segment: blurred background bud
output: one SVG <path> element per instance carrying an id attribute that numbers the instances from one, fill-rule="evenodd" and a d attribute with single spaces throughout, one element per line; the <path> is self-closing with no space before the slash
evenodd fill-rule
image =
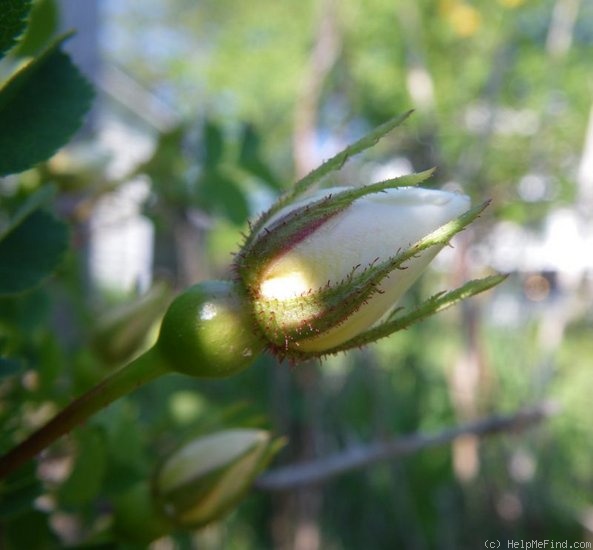
<path id="1" fill-rule="evenodd" d="M 120 305 L 99 317 L 93 331 L 91 338 L 91 345 L 96 354 L 107 364 L 118 364 L 122 363 L 141 351 L 151 333 L 150 329 L 162 316 L 172 296 L 171 288 L 165 282 L 158 282 L 145 294 L 129 302 Z"/>
<path id="2" fill-rule="evenodd" d="M 280 440 L 272 440 L 269 432 L 256 429 L 233 429 L 199 438 L 183 446 L 167 459 L 158 471 L 154 481 L 154 488 L 159 507 L 164 515 L 178 525 L 186 527 L 199 527 L 221 518 L 233 508 L 242 498 L 257 475 L 263 470 L 282 444 Z"/>

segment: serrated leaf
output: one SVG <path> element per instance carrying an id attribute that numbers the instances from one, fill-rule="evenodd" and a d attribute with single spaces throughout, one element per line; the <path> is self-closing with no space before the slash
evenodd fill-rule
<path id="1" fill-rule="evenodd" d="M 66 225 L 45 211 L 36 210 L 22 221 L 0 241 L 0 296 L 18 293 L 33 288 L 56 269 L 68 247 L 68 229 Z"/>
<path id="2" fill-rule="evenodd" d="M 25 28 L 27 17 L 31 8 L 31 0 L 3 0 L 0 11 L 0 59 L 13 46 L 18 38 Z"/>
<path id="3" fill-rule="evenodd" d="M 93 94 L 91 87 L 82 76 L 66 54 L 60 51 L 59 47 L 65 38 L 61 38 L 39 56 L 19 70 L 0 90 L 0 176 L 20 172 L 48 158 L 68 141 L 81 124 L 84 115 L 90 107 Z"/>
<path id="4" fill-rule="evenodd" d="M 28 21 L 28 25 L 17 46 L 11 54 L 18 57 L 32 56 L 38 53 L 49 41 L 56 31 L 59 23 L 59 15 L 57 6 L 55 0 L 38 0 L 33 4 Z"/>

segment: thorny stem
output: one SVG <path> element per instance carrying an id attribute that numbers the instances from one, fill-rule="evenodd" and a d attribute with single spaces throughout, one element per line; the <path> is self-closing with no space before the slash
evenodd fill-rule
<path id="1" fill-rule="evenodd" d="M 152 348 L 132 362 L 118 370 L 86 393 L 72 402 L 52 419 L 22 442 L 0 458 L 0 479 L 6 477 L 33 458 L 60 437 L 123 395 L 127 394 L 150 381 L 168 372 L 167 366 L 156 348 Z"/>

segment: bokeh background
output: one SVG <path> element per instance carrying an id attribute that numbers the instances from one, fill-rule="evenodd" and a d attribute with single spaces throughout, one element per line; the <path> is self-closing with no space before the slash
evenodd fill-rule
<path id="1" fill-rule="evenodd" d="M 431 186 L 467 192 L 476 203 L 491 197 L 492 205 L 474 226 L 456 238 L 406 299 L 408 306 L 440 290 L 498 270 L 511 275 L 499 288 L 363 350 L 293 367 L 264 354 L 253 368 L 228 381 L 204 382 L 171 375 L 121 400 L 47 451 L 36 470 L 38 482 L 14 493 L 3 507 L 5 526 L 0 534 L 8 548 L 135 547 L 113 531 L 114 502 L 153 471 L 157 461 L 187 438 L 226 427 L 261 426 L 289 439 L 273 466 L 318 458 L 343 449 L 415 432 L 432 433 L 460 423 L 553 401 L 558 413 L 529 430 L 481 439 L 471 436 L 397 460 L 386 461 L 314 486 L 276 493 L 254 490 L 230 517 L 199 532 L 181 531 L 152 544 L 154 549 L 482 549 L 485 540 L 593 541 L 593 311 L 593 3 L 588 0 L 299 0 L 142 0 L 37 0 L 27 40 L 31 52 L 59 30 L 78 29 L 66 48 L 97 90 L 94 107 L 83 129 L 66 149 L 36 169 L 0 181 L 0 200 L 51 181 L 59 188 L 56 208 L 72 227 L 72 246 L 66 261 L 48 285 L 0 305 L 0 334 L 12 355 L 22 357 L 19 369 L 1 380 L 1 418 L 15 441 L 150 343 L 171 296 L 197 281 L 224 277 L 248 222 L 296 179 L 380 123 L 413 107 L 415 112 L 405 125 L 331 178 L 329 184 L 358 185 L 436 166 Z"/>

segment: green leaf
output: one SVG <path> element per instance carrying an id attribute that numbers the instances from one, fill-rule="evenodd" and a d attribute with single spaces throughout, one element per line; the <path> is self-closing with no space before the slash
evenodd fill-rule
<path id="1" fill-rule="evenodd" d="M 212 168 L 218 164 L 222 158 L 224 150 L 224 142 L 222 133 L 219 127 L 210 121 L 207 121 L 204 126 L 203 138 L 204 152 L 204 163 L 207 168 Z"/>
<path id="2" fill-rule="evenodd" d="M 78 456 L 73 470 L 69 478 L 65 481 L 60 490 L 60 497 L 64 503 L 72 505 L 79 505 L 92 499 L 100 492 L 106 466 L 106 451 L 104 434 L 101 429 L 94 428 L 82 431 L 78 435 Z"/>
<path id="3" fill-rule="evenodd" d="M 179 125 L 166 132 L 160 133 L 156 147 L 151 157 L 145 162 L 137 167 L 135 174 L 146 174 L 152 181 L 161 196 L 172 201 L 183 200 L 183 185 L 181 175 L 187 171 L 187 163 L 182 153 L 186 131 L 184 125 Z"/>
<path id="4" fill-rule="evenodd" d="M 33 5 L 30 13 L 28 25 L 17 46 L 11 54 L 18 57 L 24 57 L 36 55 L 49 41 L 56 31 L 59 21 L 59 15 L 55 0 L 37 0 Z"/>
<path id="5" fill-rule="evenodd" d="M 32 509 L 26 513 L 19 516 L 6 525 L 5 534 L 6 548 L 10 549 L 45 550 L 49 548 L 59 548 L 60 545 L 48 524 L 48 517 L 45 513 Z"/>
<path id="6" fill-rule="evenodd" d="M 29 485 L 23 486 L 6 496 L 0 504 L 0 518 L 4 519 L 19 515 L 32 508 L 33 508 L 33 501 L 42 494 L 43 490 L 39 482 L 33 481 Z"/>
<path id="7" fill-rule="evenodd" d="M 0 487 L 0 519 L 5 520 L 18 516 L 33 508 L 33 501 L 43 492 L 43 488 L 38 480 L 36 476 L 34 463 L 30 463 L 22 467 L 5 481 Z"/>
<path id="8" fill-rule="evenodd" d="M 13 46 L 19 36 L 23 31 L 26 25 L 27 16 L 31 7 L 31 0 L 3 0 L 0 12 L 0 59 Z"/>
<path id="9" fill-rule="evenodd" d="M 93 95 L 92 88 L 72 63 L 69 57 L 58 49 L 63 36 L 39 56 L 19 70 L 0 90 L 0 176 L 20 172 L 48 158 L 69 140 L 72 135 L 81 125 L 83 116 L 89 109 Z"/>
<path id="10" fill-rule="evenodd" d="M 224 216 L 236 225 L 241 225 L 246 221 L 249 215 L 249 207 L 244 194 L 238 185 L 229 177 L 217 171 L 211 171 L 205 173 L 201 178 L 198 186 L 199 194 L 199 201 L 207 210 L 216 212 Z"/>
<path id="11" fill-rule="evenodd" d="M 238 162 L 243 168 L 258 178 L 272 188 L 276 190 L 280 188 L 279 182 L 268 167 L 261 158 L 260 147 L 260 138 L 252 125 L 246 124 L 243 129 L 243 133 L 241 141 L 241 147 Z"/>
<path id="12" fill-rule="evenodd" d="M 10 339 L 12 344 L 17 346 L 23 343 L 30 342 L 31 334 L 43 327 L 47 327 L 47 321 L 50 307 L 48 294 L 40 289 L 36 289 L 24 294 L 12 295 L 5 297 L 0 297 L 0 325 L 4 331 L 4 334 L 10 334 Z M 0 267 L 3 261 L 0 257 Z"/>
<path id="13" fill-rule="evenodd" d="M 132 485 L 145 478 L 150 470 L 154 466 L 152 457 L 146 451 L 147 432 L 137 429 L 141 420 L 136 406 L 129 399 L 123 399 L 103 410 L 92 420 L 93 424 L 101 428 L 105 437 L 105 445 L 108 458 L 103 485 L 103 490 L 108 493 L 117 493 L 127 489 Z"/>
<path id="14" fill-rule="evenodd" d="M 144 446 L 146 434 L 136 429 L 140 421 L 139 412 L 134 403 L 124 399 L 104 410 L 94 418 L 94 422 L 103 430 L 110 457 L 116 461 L 143 468 L 148 459 L 144 452 Z"/>
<path id="15" fill-rule="evenodd" d="M 55 189 L 51 186 L 44 186 L 28 197 L 23 204 L 21 204 L 14 214 L 10 217 L 9 222 L 5 225 L 0 227 L 0 242 L 10 232 L 14 230 L 21 223 L 31 214 L 49 200 L 55 194 Z"/>
<path id="16" fill-rule="evenodd" d="M 55 270 L 61 261 L 68 246 L 68 228 L 64 223 L 57 220 L 50 214 L 41 210 L 36 210 L 5 235 L 0 241 L 0 296 L 19 293 L 34 287 Z"/>

